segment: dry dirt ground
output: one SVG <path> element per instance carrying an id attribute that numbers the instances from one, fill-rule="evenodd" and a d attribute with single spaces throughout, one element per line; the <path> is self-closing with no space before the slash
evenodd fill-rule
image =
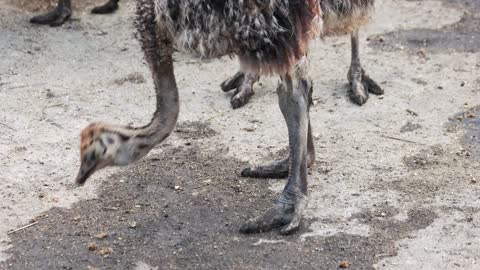
<path id="1" fill-rule="evenodd" d="M 91 121 L 98 120 L 126 124 L 143 124 L 150 119 L 155 103 L 151 79 L 138 45 L 132 37 L 133 1 L 124 2 L 115 15 L 96 16 L 77 10 L 74 20 L 59 28 L 33 26 L 28 23 L 29 13 L 12 4 L 21 2 L 0 0 L 0 269 L 336 269 L 342 266 L 357 269 L 480 269 L 480 2 L 476 0 L 379 0 L 375 20 L 363 33 L 363 65 L 386 90 L 384 97 L 373 96 L 362 108 L 353 104 L 347 98 L 346 72 L 349 65 L 349 38 L 341 37 L 314 42 L 311 54 L 315 104 L 311 111 L 317 150 L 317 163 L 310 173 L 310 202 L 302 229 L 297 235 L 282 237 L 275 232 L 249 236 L 238 234 L 239 224 L 270 206 L 285 181 L 245 179 L 238 176 L 241 167 L 276 158 L 286 147 L 286 128 L 278 108 L 275 93 L 276 79 L 263 78 L 248 106 L 234 111 L 229 106 L 229 95 L 221 92 L 218 86 L 222 80 L 236 71 L 236 61 L 226 58 L 205 63 L 180 55 L 176 57 L 176 71 L 181 94 L 181 115 L 176 132 L 144 159 L 133 166 L 106 170 L 96 175 L 81 189 L 72 185 L 79 163 L 78 136 L 80 129 Z M 30 223 L 28 228 L 12 231 Z"/>

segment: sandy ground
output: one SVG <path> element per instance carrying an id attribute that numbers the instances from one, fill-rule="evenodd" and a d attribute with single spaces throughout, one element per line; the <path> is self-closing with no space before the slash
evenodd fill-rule
<path id="1" fill-rule="evenodd" d="M 350 57 L 348 36 L 314 42 L 311 54 L 315 104 L 311 112 L 317 150 L 317 163 L 310 173 L 310 203 L 305 215 L 305 225 L 297 235 L 282 238 L 275 233 L 245 236 L 238 233 L 239 224 L 268 207 L 284 184 L 283 180 L 241 179 L 238 174 L 242 167 L 275 158 L 286 147 L 286 128 L 278 108 L 275 94 L 276 78 L 263 78 L 248 106 L 237 110 L 230 109 L 229 95 L 221 92 L 218 85 L 237 70 L 235 60 L 225 58 L 206 63 L 180 55 L 176 57 L 176 72 L 181 95 L 181 114 L 176 132 L 142 161 L 130 167 L 109 169 L 97 174 L 81 189 L 72 185 L 79 164 L 78 135 L 82 127 L 95 120 L 128 124 L 143 124 L 149 120 L 154 107 L 152 82 L 138 45 L 132 37 L 133 2 L 126 1 L 115 15 L 95 16 L 77 12 L 73 21 L 60 28 L 39 27 L 28 24 L 31 13 L 22 12 L 5 0 L 0 1 L 0 269 L 292 269 L 336 269 L 342 261 L 348 261 L 351 269 L 480 269 L 480 17 L 480 4 L 477 0 L 378 1 L 375 20 L 363 33 L 362 62 L 368 71 L 386 90 L 384 97 L 371 96 L 367 104 L 359 108 L 347 99 L 346 74 Z M 7 232 L 33 222 L 39 222 L 31 227 L 12 233 Z M 87 248 L 94 242 L 98 248 Z"/>

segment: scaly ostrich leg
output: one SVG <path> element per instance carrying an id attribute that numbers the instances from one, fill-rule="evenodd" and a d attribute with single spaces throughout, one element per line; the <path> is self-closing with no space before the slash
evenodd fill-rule
<path id="1" fill-rule="evenodd" d="M 54 10 L 41 15 L 35 16 L 30 19 L 31 24 L 32 23 L 39 24 L 48 24 L 53 27 L 62 25 L 63 23 L 71 17 L 72 11 L 71 4 L 71 0 L 59 0 L 58 4 Z"/>
<path id="2" fill-rule="evenodd" d="M 225 92 L 235 89 L 235 91 L 231 99 L 231 104 L 233 109 L 239 108 L 245 105 L 254 94 L 253 85 L 258 81 L 260 77 L 258 74 L 250 73 L 246 73 L 239 71 L 232 77 L 224 81 L 221 85 L 221 89 Z"/>
<path id="3" fill-rule="evenodd" d="M 306 60 L 304 59 L 295 72 L 294 76 L 288 75 L 282 76 L 282 81 L 277 90 L 280 108 L 283 115 L 287 123 L 289 142 L 289 161 L 288 180 L 284 189 L 273 208 L 256 218 L 250 220 L 243 225 L 240 230 L 243 233 L 256 233 L 263 232 L 278 228 L 282 228 L 280 233 L 285 234 L 290 234 L 299 229 L 302 213 L 308 204 L 307 189 L 307 145 L 309 129 L 309 97 L 311 94 L 312 84 L 311 80 L 307 78 L 307 71 Z"/>
<path id="4" fill-rule="evenodd" d="M 363 105 L 367 101 L 369 92 L 376 95 L 382 95 L 384 92 L 378 84 L 367 75 L 365 71 L 362 67 L 360 62 L 359 43 L 359 33 L 358 29 L 351 33 L 351 55 L 352 57 L 351 62 L 351 66 L 348 73 L 347 77 L 351 87 L 349 93 L 350 99 L 355 103 L 359 105 Z"/>

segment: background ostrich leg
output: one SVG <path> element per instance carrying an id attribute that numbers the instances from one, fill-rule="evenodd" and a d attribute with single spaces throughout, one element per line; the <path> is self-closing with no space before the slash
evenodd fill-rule
<path id="1" fill-rule="evenodd" d="M 351 66 L 348 73 L 347 77 L 351 87 L 349 93 L 350 99 L 355 103 L 359 105 L 363 105 L 367 101 L 369 92 L 373 94 L 380 95 L 384 93 L 383 89 L 373 80 L 367 75 L 365 71 L 362 67 L 360 62 L 359 41 L 359 33 L 358 29 L 351 33 Z"/>
<path id="2" fill-rule="evenodd" d="M 72 13 L 72 7 L 71 0 L 59 0 L 57 7 L 53 10 L 44 14 L 32 17 L 30 20 L 31 23 L 40 24 L 47 24 L 53 27 L 62 25 L 64 23 L 71 17 Z M 102 6 L 96 7 L 92 10 L 92 13 L 101 14 L 111 13 L 118 9 L 118 4 L 119 0 L 110 0 Z"/>

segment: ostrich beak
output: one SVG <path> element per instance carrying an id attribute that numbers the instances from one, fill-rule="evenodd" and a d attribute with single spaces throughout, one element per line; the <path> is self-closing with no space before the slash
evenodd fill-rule
<path id="1" fill-rule="evenodd" d="M 85 161 L 82 161 L 80 168 L 75 181 L 78 186 L 83 185 L 86 181 L 96 170 L 97 166 L 97 162 L 84 160 Z"/>

